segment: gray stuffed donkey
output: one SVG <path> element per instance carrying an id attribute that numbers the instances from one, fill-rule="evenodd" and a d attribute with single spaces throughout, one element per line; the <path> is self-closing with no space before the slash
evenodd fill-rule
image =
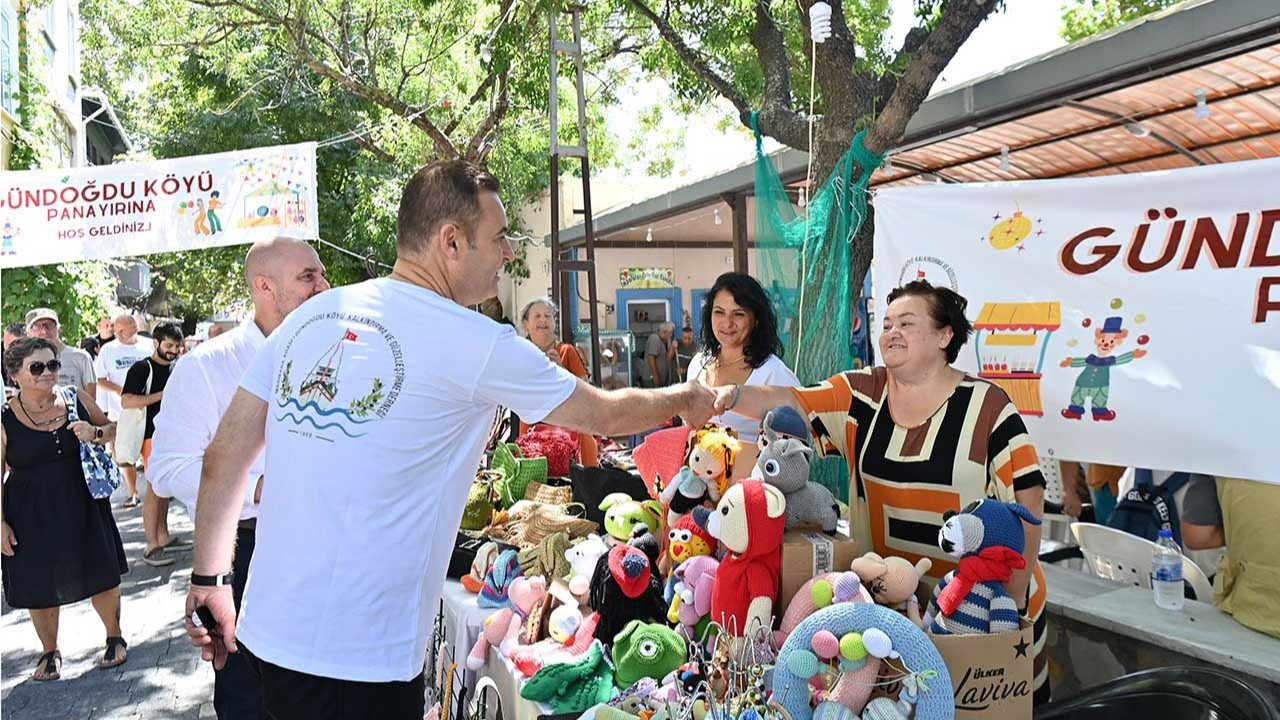
<path id="1" fill-rule="evenodd" d="M 839 515 L 838 505 L 832 493 L 824 486 L 808 481 L 812 449 L 802 441 L 791 437 L 780 436 L 770 427 L 767 418 L 762 430 L 761 449 L 752 475 L 780 489 L 786 497 L 786 529 L 801 526 L 817 526 L 830 533 L 836 529 Z"/>

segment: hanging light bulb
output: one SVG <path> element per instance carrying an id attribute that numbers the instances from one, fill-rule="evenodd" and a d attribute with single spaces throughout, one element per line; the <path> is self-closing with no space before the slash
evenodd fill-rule
<path id="1" fill-rule="evenodd" d="M 714 224 L 718 226 L 722 224 L 722 219 L 720 215 L 720 211 L 717 207 L 714 211 Z"/>
<path id="2" fill-rule="evenodd" d="M 480 58 L 484 64 L 488 64 L 491 60 L 492 55 L 489 46 L 486 44 L 481 46 L 480 51 Z"/>
<path id="3" fill-rule="evenodd" d="M 1195 117 L 1200 120 L 1207 120 L 1210 116 L 1210 110 L 1207 104 L 1207 90 L 1203 89 L 1199 89 L 1194 94 L 1197 100 L 1195 113 Z"/>
<path id="4" fill-rule="evenodd" d="M 1001 154 L 999 166 L 999 170 L 1002 172 L 1008 172 L 1010 169 L 1010 148 L 1006 145 L 1001 145 Z"/>
<path id="5" fill-rule="evenodd" d="M 804 208 L 807 204 L 807 193 L 805 187 L 800 187 L 798 194 L 798 203 L 799 207 Z"/>
<path id="6" fill-rule="evenodd" d="M 893 164 L 892 159 L 892 153 L 887 153 L 885 157 L 885 162 L 882 170 L 885 175 L 890 175 L 894 173 L 896 169 Z"/>
<path id="7" fill-rule="evenodd" d="M 811 38 L 814 43 L 821 44 L 832 35 L 832 7 L 827 3 L 820 0 L 811 5 L 809 9 L 811 28 Z"/>
<path id="8" fill-rule="evenodd" d="M 650 226 L 647 231 L 645 239 L 646 243 L 653 243 L 653 238 L 652 227 Z"/>

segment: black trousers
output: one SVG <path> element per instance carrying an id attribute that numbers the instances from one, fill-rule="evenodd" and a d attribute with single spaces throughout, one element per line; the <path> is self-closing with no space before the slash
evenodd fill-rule
<path id="1" fill-rule="evenodd" d="M 408 681 L 374 682 L 358 682 L 310 675 L 285 668 L 254 658 L 262 674 L 264 704 L 268 720 L 421 720 L 425 713 L 425 690 L 424 673 Z"/>
<path id="2" fill-rule="evenodd" d="M 267 716 L 264 709 L 261 677 L 256 664 L 257 660 L 245 651 L 228 654 L 227 662 L 221 671 L 215 670 L 214 707 L 218 720 L 264 720 Z M 237 538 L 233 569 L 234 575 L 232 588 L 235 608 L 239 614 L 250 563 L 256 540 L 256 530 L 252 528 L 239 528 L 237 532 Z"/>

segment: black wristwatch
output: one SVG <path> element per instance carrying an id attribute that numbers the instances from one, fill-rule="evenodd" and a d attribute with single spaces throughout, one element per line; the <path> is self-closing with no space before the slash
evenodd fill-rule
<path id="1" fill-rule="evenodd" d="M 190 581 L 192 585 L 213 587 L 224 586 L 232 586 L 234 575 L 233 571 L 222 575 L 203 575 L 192 573 Z"/>
<path id="2" fill-rule="evenodd" d="M 101 427 L 95 427 L 95 440 L 99 441 L 103 439 L 105 434 Z"/>

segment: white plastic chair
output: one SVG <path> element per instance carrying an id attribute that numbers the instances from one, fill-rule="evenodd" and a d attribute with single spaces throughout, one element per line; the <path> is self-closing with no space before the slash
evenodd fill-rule
<path id="1" fill-rule="evenodd" d="M 1073 522 L 1070 528 L 1080 546 L 1087 565 L 1098 577 L 1119 581 L 1139 587 L 1151 589 L 1152 558 L 1156 543 L 1120 530 L 1092 523 Z M 1212 602 L 1213 589 L 1206 576 L 1196 563 L 1183 555 L 1183 577 L 1190 585 L 1195 599 L 1204 602 Z"/>

